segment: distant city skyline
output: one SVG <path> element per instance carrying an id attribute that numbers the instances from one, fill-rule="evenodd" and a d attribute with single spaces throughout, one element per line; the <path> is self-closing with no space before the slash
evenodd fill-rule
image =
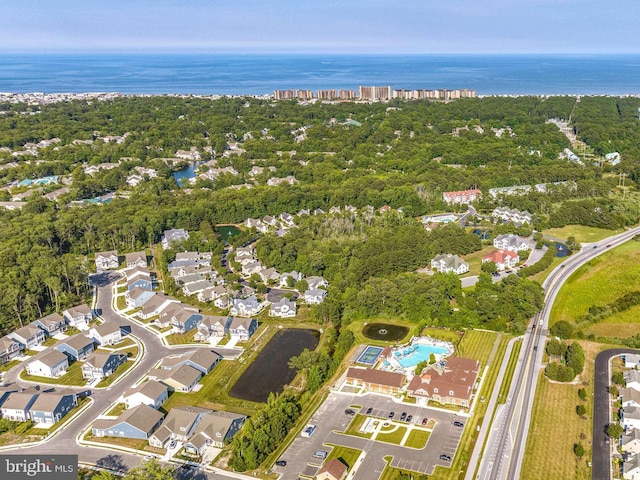
<path id="1" fill-rule="evenodd" d="M 360 53 L 409 54 L 558 53 L 640 53 L 640 43 L 637 39 L 637 23 L 640 16 L 640 3 L 636 0 L 482 0 L 451 0 L 440 2 L 425 0 L 406 0 L 402 2 L 375 0 L 332 0 L 297 2 L 290 0 L 189 0 L 185 3 L 174 0 L 96 0 L 89 2 L 70 0 L 47 1 L 43 0 L 7 1 L 0 3 L 0 53 L 102 53 L 166 53 L 170 52 L 209 53 Z"/>

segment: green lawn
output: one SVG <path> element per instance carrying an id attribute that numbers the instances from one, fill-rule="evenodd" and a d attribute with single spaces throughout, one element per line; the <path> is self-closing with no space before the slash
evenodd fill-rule
<path id="1" fill-rule="evenodd" d="M 552 271 L 561 263 L 567 258 L 565 257 L 555 257 L 552 262 L 550 266 L 546 269 L 532 276 L 528 277 L 529 280 L 532 280 L 542 284 Z"/>
<path id="2" fill-rule="evenodd" d="M 195 343 L 194 338 L 195 334 L 199 331 L 196 329 L 192 329 L 191 331 L 181 334 L 177 334 L 179 333 L 169 335 L 165 338 L 170 345 L 178 345 L 182 344 Z"/>
<path id="3" fill-rule="evenodd" d="M 82 377 L 81 362 L 76 361 L 71 364 L 66 374 L 58 378 L 53 378 L 28 375 L 24 369 L 20 374 L 20 378 L 28 381 L 47 384 L 55 384 L 71 386 L 84 386 L 86 383 L 86 379 Z"/>
<path id="4" fill-rule="evenodd" d="M 496 332 L 489 331 L 467 330 L 464 334 L 458 346 L 457 356 L 472 358 L 478 360 L 483 367 L 486 365 L 495 341 L 498 335 Z"/>
<path id="5" fill-rule="evenodd" d="M 397 429 L 389 433 L 384 433 L 380 432 L 375 439 L 377 441 L 391 443 L 399 446 L 407 430 L 407 427 L 403 426 L 399 426 Z"/>
<path id="6" fill-rule="evenodd" d="M 367 418 L 370 418 L 365 415 L 360 414 L 356 414 L 355 416 L 347 428 L 344 433 L 350 435 L 357 436 L 365 438 L 371 438 L 372 434 L 370 433 L 361 433 L 360 429 Z"/>
<path id="7" fill-rule="evenodd" d="M 566 320 L 572 323 L 579 322 L 580 318 L 584 316 L 592 305 L 603 306 L 630 292 L 638 290 L 637 281 L 640 275 L 640 242 L 630 241 L 601 255 L 581 267 L 567 280 L 558 294 L 550 318 L 550 325 L 560 320 Z M 618 336 L 624 331 L 624 336 L 630 336 L 640 332 L 636 315 L 640 310 L 636 307 L 607 317 L 596 324 L 584 324 L 585 332 L 603 335 L 614 333 Z M 615 327 L 604 327 L 608 324 L 615 324 Z"/>
<path id="8" fill-rule="evenodd" d="M 456 345 L 460 342 L 461 336 L 458 332 L 442 328 L 428 327 L 425 327 L 420 334 L 422 336 L 428 336 L 435 339 L 439 340 L 448 341 Z"/>
<path id="9" fill-rule="evenodd" d="M 491 245 L 485 247 L 479 251 L 466 255 L 462 257 L 469 265 L 469 272 L 462 275 L 464 277 L 479 275 L 481 273 L 482 259 L 491 253 L 496 248 Z"/>
<path id="10" fill-rule="evenodd" d="M 104 388 L 109 386 L 112 384 L 132 367 L 134 363 L 133 361 L 126 361 L 118 367 L 109 377 L 102 379 L 97 385 L 96 383 L 96 388 Z"/>
<path id="11" fill-rule="evenodd" d="M 572 236 L 580 243 L 590 243 L 597 242 L 623 231 L 623 229 L 612 230 L 578 225 L 568 225 L 561 228 L 554 228 L 542 231 L 543 234 L 566 240 Z"/>
<path id="12" fill-rule="evenodd" d="M 518 339 L 514 343 L 509 361 L 498 396 L 497 401 L 498 404 L 505 403 L 511 384 L 513 376 L 514 371 L 517 364 L 518 357 L 522 346 L 522 340 Z"/>
<path id="13" fill-rule="evenodd" d="M 20 361 L 16 360 L 11 360 L 1 366 L 0 367 L 0 372 L 5 372 L 12 368 L 20 363 Z"/>
<path id="14" fill-rule="evenodd" d="M 327 457 L 327 461 L 334 458 L 338 459 L 348 467 L 348 471 L 352 471 L 351 470 L 361 453 L 361 450 L 354 449 L 342 446 L 335 446 Z"/>
<path id="15" fill-rule="evenodd" d="M 123 403 L 117 403 L 107 414 L 107 415 L 112 416 L 119 416 L 122 412 L 126 410 L 126 405 Z"/>
<path id="16" fill-rule="evenodd" d="M 404 446 L 417 449 L 423 449 L 426 445 L 430 435 L 429 431 L 421 429 L 416 429 L 414 428 L 409 435 L 406 441 Z"/>

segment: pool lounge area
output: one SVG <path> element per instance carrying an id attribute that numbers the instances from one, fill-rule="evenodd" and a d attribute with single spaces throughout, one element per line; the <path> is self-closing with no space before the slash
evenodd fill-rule
<path id="1" fill-rule="evenodd" d="M 454 354 L 454 349 L 453 344 L 446 342 L 433 339 L 429 337 L 414 337 L 410 344 L 394 348 L 382 365 L 382 369 L 387 370 L 397 370 L 406 371 L 415 368 L 418 363 L 429 360 L 432 353 L 435 355 L 436 361 L 440 361 L 444 358 Z"/>

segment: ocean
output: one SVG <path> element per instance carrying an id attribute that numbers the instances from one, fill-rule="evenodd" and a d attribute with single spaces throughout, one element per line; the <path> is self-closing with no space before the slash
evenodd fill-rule
<path id="1" fill-rule="evenodd" d="M 393 89 L 473 89 L 480 95 L 526 95 L 579 94 L 586 95 L 609 94 L 617 95 L 640 94 L 640 55 L 286 55 L 176 54 L 32 55 L 2 54 L 0 58 L 0 92 L 24 93 L 33 92 L 53 93 L 116 92 L 127 94 L 196 94 L 200 95 L 271 94 L 277 89 L 348 89 L 357 90 L 358 85 L 391 85 Z"/>

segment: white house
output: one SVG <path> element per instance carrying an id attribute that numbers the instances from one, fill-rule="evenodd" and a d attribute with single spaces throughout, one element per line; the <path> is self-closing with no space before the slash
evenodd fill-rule
<path id="1" fill-rule="evenodd" d="M 113 345 L 119 343 L 122 339 L 122 333 L 120 325 L 115 322 L 106 322 L 89 330 L 89 337 L 91 338 L 100 345 Z"/>
<path id="2" fill-rule="evenodd" d="M 633 429 L 623 434 L 621 444 L 622 450 L 628 454 L 633 455 L 640 453 L 640 430 L 636 429 Z"/>
<path id="3" fill-rule="evenodd" d="M 464 260 L 457 255 L 449 254 L 438 254 L 431 261 L 431 268 L 443 273 L 454 273 L 459 275 L 469 271 L 469 266 Z"/>
<path id="4" fill-rule="evenodd" d="M 65 374 L 69 366 L 68 357 L 63 353 L 55 349 L 51 349 L 39 358 L 26 364 L 26 370 L 29 375 L 49 377 L 50 378 L 56 378 Z"/>
<path id="5" fill-rule="evenodd" d="M 519 236 L 512 234 L 504 234 L 496 237 L 493 242 L 494 247 L 500 250 L 506 250 L 510 251 L 515 252 L 522 250 L 530 250 L 531 248 L 527 240 Z"/>
<path id="6" fill-rule="evenodd" d="M 492 262 L 496 265 L 498 272 L 506 269 L 515 267 L 520 260 L 518 254 L 515 252 L 506 251 L 502 250 L 494 250 L 487 256 L 482 258 L 482 263 Z"/>
<path id="7" fill-rule="evenodd" d="M 328 283 L 323 277 L 319 276 L 310 276 L 306 278 L 306 279 L 309 290 L 310 289 L 326 288 L 330 285 Z"/>
<path id="8" fill-rule="evenodd" d="M 293 301 L 283 297 L 278 302 L 271 304 L 269 312 L 269 316 L 287 318 L 295 317 L 297 308 L 295 301 Z"/>
<path id="9" fill-rule="evenodd" d="M 74 327 L 82 331 L 87 330 L 89 324 L 92 320 L 92 316 L 91 309 L 85 304 L 82 304 L 69 308 L 63 311 L 63 316 L 69 325 L 69 326 Z"/>
<path id="10" fill-rule="evenodd" d="M 630 370 L 622 373 L 626 382 L 626 387 L 635 389 L 640 391 L 640 371 L 636 370 Z"/>
<path id="11" fill-rule="evenodd" d="M 625 459 L 623 466 L 623 478 L 626 480 L 640 480 L 640 455 L 630 455 Z"/>
<path id="12" fill-rule="evenodd" d="M 263 306 L 254 295 L 252 295 L 245 299 L 233 299 L 231 308 L 229 313 L 233 316 L 250 317 L 258 314 Z"/>
<path id="13" fill-rule="evenodd" d="M 95 254 L 95 261 L 97 272 L 100 272 L 108 270 L 117 269 L 119 265 L 117 251 L 108 251 L 104 252 L 99 252 Z"/>
<path id="14" fill-rule="evenodd" d="M 310 289 L 304 292 L 303 298 L 306 304 L 319 304 L 323 302 L 327 294 L 327 291 L 322 289 Z"/>
<path id="15" fill-rule="evenodd" d="M 633 428 L 640 429 L 640 408 L 636 407 L 628 407 L 621 410 L 622 416 L 621 423 L 625 430 L 631 429 Z"/>
<path id="16" fill-rule="evenodd" d="M 624 366 L 627 368 L 636 368 L 640 363 L 640 354 L 633 354 L 629 353 L 623 355 L 624 361 Z"/>
<path id="17" fill-rule="evenodd" d="M 153 408 L 157 409 L 168 399 L 168 388 L 163 384 L 154 380 L 149 380 L 128 390 L 122 395 L 127 409 L 129 409 L 141 404 L 144 404 Z"/>

